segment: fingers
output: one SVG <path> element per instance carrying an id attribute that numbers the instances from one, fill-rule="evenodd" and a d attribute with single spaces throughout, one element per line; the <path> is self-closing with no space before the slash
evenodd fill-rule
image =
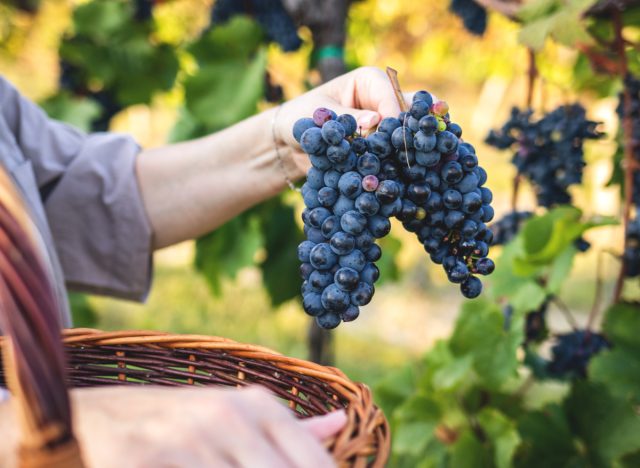
<path id="1" fill-rule="evenodd" d="M 334 435 L 342 429 L 347 422 L 347 417 L 344 410 L 336 410 L 338 411 L 333 411 L 325 415 L 309 418 L 301 422 L 305 427 L 308 430 L 319 440 L 324 440 Z"/>
<path id="2" fill-rule="evenodd" d="M 334 462 L 327 451 L 313 434 L 305 430 L 300 430 L 300 425 L 297 421 L 287 418 L 280 421 L 273 421 L 267 425 L 265 429 L 269 438 L 277 449 L 282 453 L 293 467 L 300 468 L 326 468 L 334 466 Z"/>

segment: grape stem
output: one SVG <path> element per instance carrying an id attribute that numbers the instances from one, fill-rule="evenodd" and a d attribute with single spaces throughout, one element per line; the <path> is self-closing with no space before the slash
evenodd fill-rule
<path id="1" fill-rule="evenodd" d="M 556 296 L 552 296 L 551 300 L 558 308 L 563 314 L 568 323 L 574 331 L 577 331 L 579 327 L 577 322 L 571 313 L 571 312 L 567 305 Z"/>
<path id="2" fill-rule="evenodd" d="M 386 69 L 387 76 L 388 76 L 395 94 L 397 101 L 402 112 L 407 112 L 408 108 L 403 96 L 400 85 L 398 79 L 398 74 L 396 70 L 392 68 L 387 66 Z"/>
<path id="3" fill-rule="evenodd" d="M 624 153 L 624 191 L 623 226 L 626 233 L 628 227 L 631 211 L 634 178 L 633 177 L 633 142 L 632 138 L 633 124 L 631 117 L 631 96 L 628 87 L 624 85 L 623 96 L 622 123 L 622 141 Z M 620 10 L 615 9 L 612 14 L 615 36 L 615 47 L 620 61 L 619 72 L 624 82 L 628 72 L 628 66 L 625 48 L 625 41 L 622 32 L 623 24 Z M 618 303 L 621 298 L 626 271 L 626 263 L 622 261 L 619 273 L 616 282 L 614 292 L 613 302 Z M 624 239 L 624 251 L 627 247 L 627 237 L 625 234 Z"/>
<path id="4" fill-rule="evenodd" d="M 532 106 L 536 80 L 539 76 L 538 70 L 536 64 L 534 49 L 528 48 L 528 72 L 526 106 L 529 110 Z M 511 207 L 513 212 L 517 212 L 517 202 L 521 180 L 521 175 L 517 172 L 513 179 L 512 190 Z"/>
<path id="5" fill-rule="evenodd" d="M 603 276 L 602 272 L 603 264 L 602 258 L 605 252 L 599 251 L 597 256 L 596 277 L 595 293 L 591 311 L 587 320 L 586 329 L 590 330 L 594 323 L 600 309 L 600 304 L 602 295 L 603 281 Z"/>

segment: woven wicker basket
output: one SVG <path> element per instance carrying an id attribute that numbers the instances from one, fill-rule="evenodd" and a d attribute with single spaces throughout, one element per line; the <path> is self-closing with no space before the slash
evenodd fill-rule
<path id="1" fill-rule="evenodd" d="M 38 247 L 37 237 L 24 208 L 6 175 L 0 169 L 0 327 L 9 338 L 1 339 L 0 385 L 10 387 L 18 413 L 21 433 L 20 438 L 19 465 L 28 468 L 83 467 L 81 451 L 73 434 L 71 408 L 65 383 L 73 387 L 101 386 L 105 385 L 228 386 L 262 385 L 288 403 L 290 409 L 300 418 L 324 414 L 336 408 L 346 408 L 348 419 L 346 426 L 327 444 L 338 466 L 383 467 L 389 455 L 390 439 L 388 424 L 382 412 L 374 405 L 370 391 L 365 385 L 352 382 L 340 370 L 284 356 L 268 349 L 210 336 L 168 334 L 149 331 L 102 332 L 90 329 L 71 329 L 63 332 L 61 344 L 56 305 L 49 276 Z"/>

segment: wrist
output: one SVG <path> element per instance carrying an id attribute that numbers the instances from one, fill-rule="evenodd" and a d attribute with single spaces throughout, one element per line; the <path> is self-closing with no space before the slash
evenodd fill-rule
<path id="1" fill-rule="evenodd" d="M 281 130 L 279 126 L 279 119 L 285 111 L 284 108 L 285 104 L 281 104 L 271 110 L 271 133 L 273 146 L 278 166 L 285 183 L 291 190 L 299 190 L 294 186 L 294 181 L 302 177 L 303 174 L 295 160 L 295 153 L 294 149 L 281 134 Z"/>

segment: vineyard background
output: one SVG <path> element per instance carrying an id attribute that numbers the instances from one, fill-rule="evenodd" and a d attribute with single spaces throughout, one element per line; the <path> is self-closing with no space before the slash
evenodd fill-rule
<path id="1" fill-rule="evenodd" d="M 640 455 L 640 440 L 619 434 L 640 430 L 638 393 L 627 390 L 640 382 L 640 364 L 623 355 L 607 369 L 626 363 L 628 374 L 612 382 L 620 392 L 583 383 L 528 379 L 517 332 L 502 332 L 501 309 L 487 299 L 462 306 L 460 294 L 409 233 L 394 225 L 391 239 L 384 241 L 381 268 L 384 281 L 356 323 L 343 324 L 334 332 L 336 364 L 352 378 L 373 386 L 394 425 L 394 463 L 399 466 L 511 466 L 634 466 Z M 509 154 L 484 144 L 487 132 L 502 125 L 514 105 L 524 107 L 528 92 L 529 46 L 537 49 L 536 62 L 539 77 L 531 99 L 538 112 L 579 100 L 608 137 L 585 145 L 587 163 L 583 185 L 571 189 L 575 205 L 582 209 L 584 219 L 595 216 L 620 218 L 621 208 L 620 186 L 608 184 L 615 165 L 619 79 L 594 73 L 575 45 L 588 40 L 580 15 L 591 2 L 534 0 L 524 27 L 493 11 L 483 38 L 470 34 L 444 3 L 368 0 L 354 3 L 349 10 L 344 58 L 348 68 L 366 65 L 395 67 L 405 90 L 427 89 L 450 104 L 453 119 L 464 127 L 464 138 L 476 146 L 495 196 L 496 220 L 509 211 L 514 171 Z M 124 108 L 104 123 L 110 130 L 132 133 L 144 148 L 210 131 L 273 104 L 264 101 L 262 64 L 289 99 L 320 82 L 319 73 L 308 66 L 314 59 L 311 30 L 301 27 L 302 48 L 288 53 L 272 42 L 265 44 L 256 25 L 241 22 L 206 35 L 212 1 L 172 0 L 155 4 L 152 23 L 135 27 L 131 37 L 91 37 L 110 51 L 120 39 L 133 55 L 151 45 L 160 61 L 140 64 L 163 73 L 134 76 L 127 54 L 101 56 L 86 66 L 100 69 L 130 93 L 119 96 Z M 295 254 L 302 201 L 298 194 L 289 192 L 227 228 L 229 235 L 242 234 L 229 255 L 223 255 L 226 240 L 187 242 L 156 253 L 154 285 L 146 305 L 105 298 L 73 295 L 75 324 L 107 329 L 135 328 L 218 335 L 271 347 L 289 355 L 307 358 L 306 338 L 308 321 L 297 299 L 289 299 L 299 285 L 294 263 L 267 261 Z M 115 0 L 76 2 L 42 0 L 34 13 L 18 10 L 10 3 L 0 2 L 0 72 L 28 96 L 43 103 L 51 114 L 89 130 L 99 114 L 99 105 L 85 98 L 71 98 L 59 89 L 60 57 L 82 53 L 82 41 L 69 40 L 116 29 L 132 4 Z M 603 303 L 611 301 L 624 237 L 620 226 L 607 225 L 585 232 L 592 248 L 577 256 L 560 292 L 561 302 L 550 304 L 548 325 L 556 334 L 571 330 L 562 310 L 566 308 L 584 328 L 600 281 Z M 637 8 L 625 14 L 625 34 L 637 46 L 628 50 L 630 70 L 640 74 L 640 15 Z M 609 333 L 616 336 L 620 328 L 640 331 L 640 307 L 631 304 L 621 313 L 628 322 L 609 321 Z M 214 54 L 220 36 L 246 49 L 245 62 Z M 270 234 L 263 218 L 272 215 L 289 222 L 288 233 Z M 518 208 L 535 209 L 535 196 L 528 184 L 521 186 Z M 238 74 L 248 77 L 242 93 L 223 80 Z M 625 297 L 639 299 L 640 285 L 637 279 L 626 282 Z M 494 340 L 505 345 L 501 362 L 481 353 L 493 350 Z M 556 436 L 556 446 L 537 429 L 540 423 L 551 434 L 568 433 L 567 440 Z M 483 364 L 496 373 L 494 381 L 477 380 Z M 640 347 L 629 333 L 629 354 L 639 361 Z M 504 288 L 505 279 L 488 277 L 489 290 Z M 586 411 L 582 423 L 575 413 L 581 403 L 597 412 Z M 547 458 L 537 444 L 545 445 L 560 458 Z M 558 424 L 540 422 L 540 408 Z M 514 318 L 515 330 L 526 311 L 522 306 Z M 600 421 L 593 433 L 584 433 L 586 424 Z M 287 241 L 275 247 L 272 236 L 284 235 Z M 602 420 L 600 408 L 611 408 L 611 418 Z M 532 453 L 551 464 L 535 465 Z M 100 90 L 100 82 L 89 82 L 89 90 Z M 543 356 L 549 352 L 549 342 L 540 349 Z M 495 248 L 491 256 L 499 259 L 501 249 Z M 289 278 L 285 286 L 273 278 Z M 491 403 L 478 403 L 489 394 Z M 600 330 L 601 313 L 594 327 Z M 524 295 L 521 301 L 538 299 Z M 475 428 L 484 428 L 481 438 Z"/>

